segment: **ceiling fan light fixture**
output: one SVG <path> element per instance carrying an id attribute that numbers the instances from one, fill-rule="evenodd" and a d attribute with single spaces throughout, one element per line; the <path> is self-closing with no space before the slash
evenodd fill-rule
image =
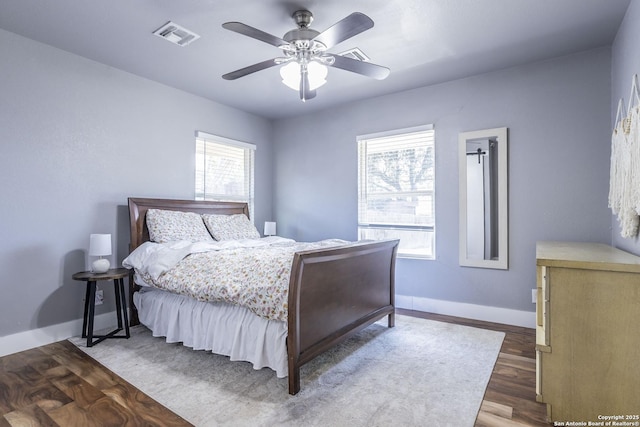
<path id="1" fill-rule="evenodd" d="M 316 89 L 325 84 L 329 66 L 380 80 L 384 79 L 389 75 L 390 69 L 364 61 L 366 55 L 348 55 L 332 54 L 327 51 L 340 43 L 373 27 L 374 23 L 369 17 L 359 12 L 354 12 L 336 23 L 321 33 L 308 27 L 312 20 L 312 14 L 307 10 L 299 10 L 292 15 L 298 27 L 286 33 L 283 39 L 240 22 L 226 22 L 222 24 L 224 28 L 266 43 L 281 49 L 284 56 L 271 59 L 254 64 L 223 75 L 224 80 L 233 80 L 271 67 L 280 66 L 280 75 L 285 85 L 298 92 L 303 102 L 316 97 Z"/>
<path id="2" fill-rule="evenodd" d="M 296 91 L 300 91 L 300 83 L 302 76 L 302 71 L 301 66 L 297 61 L 292 61 L 280 68 L 280 74 L 282 78 L 282 82 L 287 86 Z M 307 65 L 307 70 L 309 81 L 309 89 L 314 90 L 320 87 L 326 83 L 326 79 L 328 72 L 328 68 L 324 65 L 315 61 L 310 61 Z"/>

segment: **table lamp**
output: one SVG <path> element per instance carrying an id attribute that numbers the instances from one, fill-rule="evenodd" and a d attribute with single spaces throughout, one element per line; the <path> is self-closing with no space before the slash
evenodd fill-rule
<path id="1" fill-rule="evenodd" d="M 93 261 L 92 266 L 92 272 L 97 273 L 103 273 L 109 270 L 110 266 L 110 260 L 101 257 L 112 255 L 111 242 L 111 234 L 91 234 L 90 237 L 89 256 L 97 256 L 100 258 Z"/>
<path id="2" fill-rule="evenodd" d="M 276 222 L 265 221 L 264 226 L 264 235 L 267 236 L 271 236 L 276 235 Z"/>

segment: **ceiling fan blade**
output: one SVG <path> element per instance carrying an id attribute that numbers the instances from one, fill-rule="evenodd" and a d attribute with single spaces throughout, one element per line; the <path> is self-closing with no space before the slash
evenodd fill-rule
<path id="1" fill-rule="evenodd" d="M 300 83 L 300 99 L 304 102 L 315 97 L 316 95 L 316 91 L 310 89 L 308 74 L 307 72 L 303 72 L 301 76 Z"/>
<path id="2" fill-rule="evenodd" d="M 318 41 L 324 44 L 328 49 L 336 45 L 345 40 L 373 27 L 374 23 L 369 17 L 359 12 L 355 12 L 335 24 L 314 38 L 314 40 Z"/>
<path id="3" fill-rule="evenodd" d="M 238 33 L 264 42 L 277 47 L 286 46 L 290 44 L 284 40 L 280 38 L 255 28 L 239 22 L 227 22 L 222 24 L 222 27 L 228 30 L 233 31 Z"/>
<path id="4" fill-rule="evenodd" d="M 385 79 L 390 73 L 389 68 L 367 62 L 356 60 L 339 55 L 332 55 L 334 59 L 332 64 L 328 62 L 325 64 L 327 65 L 367 76 L 379 80 Z"/>
<path id="5" fill-rule="evenodd" d="M 273 66 L 280 65 L 276 58 L 272 59 L 266 60 L 234 71 L 223 75 L 222 78 L 226 80 L 234 80 L 252 73 L 269 68 Z"/>

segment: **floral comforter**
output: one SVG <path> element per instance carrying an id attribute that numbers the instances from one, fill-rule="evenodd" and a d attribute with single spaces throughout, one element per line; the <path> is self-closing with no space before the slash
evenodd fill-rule
<path id="1" fill-rule="evenodd" d="M 175 293 L 188 296 L 201 301 L 221 301 L 246 307 L 257 315 L 272 320 L 286 321 L 287 313 L 289 280 L 294 253 L 300 251 L 344 245 L 350 242 L 337 239 L 333 239 L 310 243 L 302 243 L 274 236 L 261 239 L 252 239 L 239 241 L 207 242 L 190 243 L 185 241 L 160 244 L 147 242 L 142 245 L 123 261 L 123 265 L 128 268 L 134 268 L 137 282 Z"/>

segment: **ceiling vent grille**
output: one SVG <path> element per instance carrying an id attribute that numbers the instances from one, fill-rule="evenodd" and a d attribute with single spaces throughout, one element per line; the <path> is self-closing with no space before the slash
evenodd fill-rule
<path id="1" fill-rule="evenodd" d="M 201 37 L 200 36 L 189 30 L 181 26 L 169 21 L 161 27 L 154 31 L 153 34 L 180 46 L 186 46 Z"/>
<path id="2" fill-rule="evenodd" d="M 370 59 L 363 51 L 356 47 L 356 48 L 351 49 L 341 53 L 339 53 L 339 55 L 353 59 L 365 62 L 370 62 Z"/>

